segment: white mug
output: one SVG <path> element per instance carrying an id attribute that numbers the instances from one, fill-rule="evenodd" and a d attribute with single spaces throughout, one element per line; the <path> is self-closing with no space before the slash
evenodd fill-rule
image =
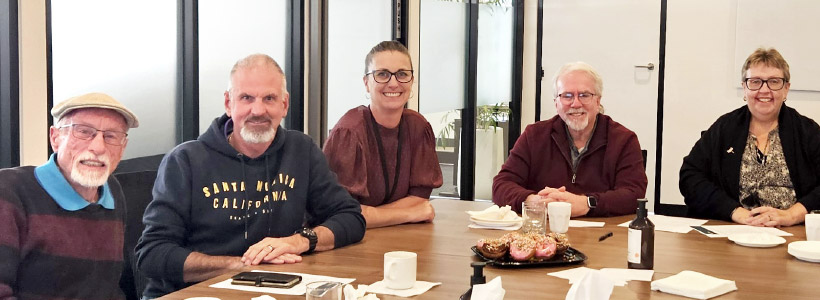
<path id="1" fill-rule="evenodd" d="M 549 220 L 550 230 L 551 232 L 560 233 L 565 233 L 568 231 L 568 227 L 571 214 L 571 204 L 567 202 L 550 202 L 547 207 Z"/>
<path id="2" fill-rule="evenodd" d="M 384 254 L 384 282 L 387 287 L 391 289 L 399 290 L 412 288 L 416 281 L 416 276 L 417 254 L 412 252 L 402 251 L 392 251 Z"/>
<path id="3" fill-rule="evenodd" d="M 806 236 L 808 241 L 820 241 L 820 214 L 810 213 L 812 214 L 806 214 L 805 218 L 805 222 Z"/>

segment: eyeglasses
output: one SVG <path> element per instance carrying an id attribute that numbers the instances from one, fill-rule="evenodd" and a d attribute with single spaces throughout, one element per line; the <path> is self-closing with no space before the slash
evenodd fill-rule
<path id="1" fill-rule="evenodd" d="M 596 95 L 594 93 L 582 92 L 576 94 L 571 92 L 564 92 L 566 93 L 561 93 L 556 96 L 556 98 L 560 99 L 563 103 L 567 104 L 571 104 L 573 100 L 576 96 L 581 103 L 586 104 L 590 102 Z"/>
<path id="2" fill-rule="evenodd" d="M 128 134 L 123 132 L 115 131 L 109 131 L 99 130 L 95 128 L 86 125 L 78 124 L 67 124 L 56 128 L 61 129 L 68 127 L 71 127 L 71 132 L 73 137 L 83 140 L 90 140 L 94 138 L 98 132 L 101 132 L 103 136 L 103 141 L 107 144 L 117 146 L 121 146 L 125 144 Z"/>
<path id="3" fill-rule="evenodd" d="M 377 83 L 385 83 L 389 82 L 391 77 L 395 76 L 396 80 L 401 83 L 406 83 L 410 82 L 413 78 L 413 70 L 399 70 L 395 72 L 391 72 L 387 70 L 376 70 L 369 73 L 366 73 L 366 75 L 372 75 L 374 79 Z"/>
<path id="4" fill-rule="evenodd" d="M 756 91 L 762 88 L 764 82 L 770 90 L 775 91 L 779 90 L 784 88 L 786 82 L 785 78 L 770 78 L 765 80 L 758 78 L 745 78 L 745 82 L 746 86 L 749 90 Z"/>

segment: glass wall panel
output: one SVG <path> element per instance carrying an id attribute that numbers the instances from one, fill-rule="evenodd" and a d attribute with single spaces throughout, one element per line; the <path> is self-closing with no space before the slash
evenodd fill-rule
<path id="1" fill-rule="evenodd" d="M 513 9 L 511 1 L 500 1 L 499 3 L 479 5 L 478 28 L 478 50 L 476 95 L 477 99 L 476 115 L 476 134 L 475 199 L 492 200 L 492 179 L 500 170 L 507 156 L 508 135 L 510 110 L 509 105 L 512 95 L 513 29 Z"/>
<path id="2" fill-rule="evenodd" d="M 284 70 L 286 65 L 286 49 L 288 45 L 288 21 L 287 0 L 244 0 L 242 1 L 199 1 L 198 5 L 199 71 L 199 101 L 200 115 L 199 126 L 200 132 L 205 132 L 214 119 L 225 113 L 224 94 L 229 82 L 229 74 L 234 62 L 253 53 L 264 53 L 275 59 Z"/>
<path id="3" fill-rule="evenodd" d="M 90 92 L 104 92 L 119 100 L 138 115 L 141 126 L 129 132 L 129 142 L 123 159 L 166 153 L 175 145 L 175 128 L 177 53 L 177 1 L 157 0 L 128 1 L 90 0 L 74 0 L 70 1 L 52 1 L 52 60 L 53 98 L 55 104 L 70 97 Z"/>
<path id="4" fill-rule="evenodd" d="M 461 110 L 464 106 L 467 38 L 465 34 L 467 15 L 464 3 L 435 0 L 422 0 L 420 8 L 420 60 L 416 79 L 419 85 L 419 109 L 431 125 L 437 140 L 437 151 L 444 179 L 443 186 L 433 191 L 433 196 L 447 196 L 458 197 L 458 192 L 460 152 Z"/>
<path id="5" fill-rule="evenodd" d="M 327 62 L 328 66 L 327 89 L 327 125 L 326 132 L 330 131 L 341 116 L 354 107 L 361 105 L 368 105 L 370 101 L 365 97 L 367 93 L 363 81 L 365 57 L 371 48 L 381 41 L 390 40 L 392 36 L 391 29 L 392 1 L 382 0 L 357 0 L 355 1 L 328 1 L 328 53 Z"/>

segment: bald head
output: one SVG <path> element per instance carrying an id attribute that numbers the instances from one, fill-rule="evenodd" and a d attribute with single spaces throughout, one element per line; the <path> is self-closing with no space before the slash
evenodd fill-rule
<path id="1" fill-rule="evenodd" d="M 271 57 L 265 54 L 258 53 L 256 54 L 252 54 L 237 61 L 231 69 L 228 90 L 229 93 L 233 85 L 234 76 L 237 71 L 245 69 L 266 68 L 271 68 L 277 72 L 278 74 L 282 76 L 282 94 L 287 94 L 287 89 L 286 76 L 279 64 Z"/>

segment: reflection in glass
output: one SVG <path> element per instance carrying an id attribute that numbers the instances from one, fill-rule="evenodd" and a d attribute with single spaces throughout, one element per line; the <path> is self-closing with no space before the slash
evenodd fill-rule
<path id="1" fill-rule="evenodd" d="M 391 39 L 391 1 L 379 0 L 357 0 L 355 1 L 328 1 L 328 41 L 327 107 L 327 133 L 334 127 L 339 118 L 349 110 L 360 105 L 368 105 L 371 101 L 365 97 L 367 93 L 364 85 L 363 78 L 365 71 L 364 63 L 365 57 L 372 47 L 382 41 Z"/>
<path id="2" fill-rule="evenodd" d="M 507 156 L 508 135 L 510 110 L 509 105 L 512 95 L 513 30 L 513 18 L 514 10 L 510 1 L 501 1 L 500 3 L 479 5 L 478 33 L 478 43 L 476 132 L 475 199 L 492 200 L 492 179 L 500 170 Z"/>
<path id="3" fill-rule="evenodd" d="M 177 63 L 177 5 L 175 1 L 157 0 L 130 1 L 86 0 L 69 1 L 52 1 L 52 59 L 53 99 L 55 104 L 71 97 L 91 92 L 103 92 L 113 97 L 128 107 L 139 117 L 141 126 L 129 132 L 129 142 L 122 159 L 166 153 L 175 145 L 175 123 Z M 150 15 L 150 21 L 145 20 Z"/>
<path id="4" fill-rule="evenodd" d="M 286 65 L 286 49 L 288 45 L 288 21 L 287 0 L 245 0 L 243 1 L 200 1 L 198 5 L 199 71 L 199 129 L 201 134 L 206 131 L 214 119 L 225 113 L 224 94 L 229 82 L 229 74 L 234 62 L 253 53 L 262 53 L 271 56 L 284 70 Z"/>
<path id="5" fill-rule="evenodd" d="M 435 0 L 422 0 L 420 10 L 420 58 L 417 82 L 419 82 L 419 110 L 431 125 L 437 140 L 437 152 L 444 180 L 443 185 L 433 191 L 432 196 L 443 196 L 458 197 L 460 150 L 461 110 L 464 106 L 464 94 L 466 62 L 466 8 L 464 3 Z"/>

